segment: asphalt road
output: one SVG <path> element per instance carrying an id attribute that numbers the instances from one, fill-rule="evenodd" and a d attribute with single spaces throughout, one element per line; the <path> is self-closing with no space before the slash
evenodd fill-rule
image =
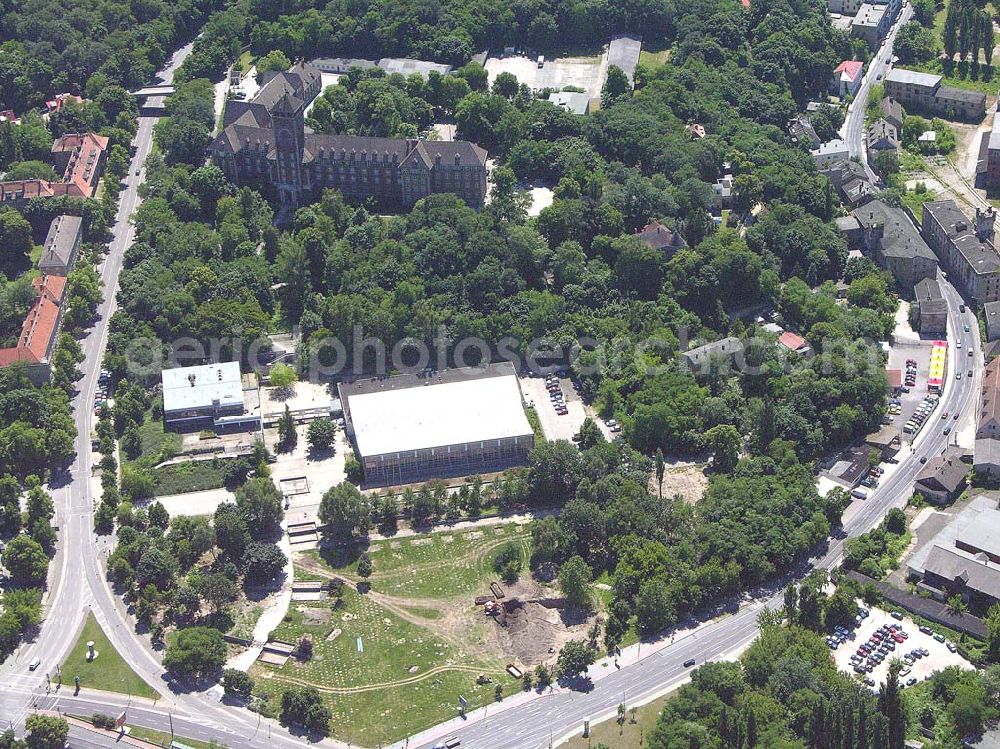
<path id="1" fill-rule="evenodd" d="M 19 728 L 31 708 L 54 709 L 85 715 L 97 712 L 113 714 L 127 708 L 128 722 L 204 741 L 213 740 L 231 747 L 292 749 L 307 742 L 247 711 L 220 705 L 217 692 L 174 693 L 163 679 L 163 670 L 148 643 L 134 632 L 117 596 L 110 590 L 98 560 L 103 551 L 90 529 L 94 498 L 90 490 L 91 458 L 89 441 L 93 398 L 123 255 L 134 234 L 129 218 L 139 203 L 138 188 L 145 174 L 134 176 L 149 152 L 155 118 L 141 118 L 135 142 L 136 149 L 104 268 L 105 302 L 101 305 L 99 321 L 83 341 L 85 374 L 74 402 L 78 431 L 78 456 L 63 487 L 53 488 L 60 528 L 60 547 L 46 619 L 37 640 L 7 661 L 0 676 L 0 719 Z M 584 719 L 612 711 L 619 702 L 638 703 L 686 677 L 688 670 L 681 664 L 692 657 L 699 663 L 725 656 L 745 646 L 757 636 L 757 616 L 763 607 L 779 608 L 784 581 L 779 581 L 732 614 L 709 623 L 696 632 L 659 648 L 594 682 L 591 691 L 560 690 L 458 727 L 444 726 L 408 743 L 415 748 L 432 746 L 441 735 L 456 735 L 468 749 L 522 749 L 548 746 L 549 740 L 580 728 Z M 69 688 L 46 692 L 46 674 L 62 661 L 76 637 L 88 609 L 93 611 L 118 651 L 142 677 L 166 696 L 155 704 L 106 693 L 72 694 Z M 906 504 L 921 457 L 932 457 L 945 449 L 947 439 L 933 422 L 915 440 L 912 451 L 901 456 L 899 466 L 845 524 L 841 539 L 832 539 L 822 553 L 796 572 L 803 575 L 812 567 L 832 569 L 842 557 L 842 536 L 855 536 L 877 525 L 890 507 Z M 975 348 L 976 378 L 954 380 L 955 363 L 963 370 L 969 367 L 966 351 L 951 351 L 952 365 L 940 408 L 972 418 L 982 362 L 977 335 L 969 336 Z M 959 315 L 959 294 L 942 278 L 942 287 L 950 309 L 951 341 L 959 340 L 964 321 L 977 330 L 972 314 Z M 862 139 L 863 107 L 846 120 L 844 133 L 852 151 L 865 162 Z M 862 86 L 869 86 L 891 56 L 891 36 L 874 61 Z M 114 741 L 93 735 L 82 737 L 74 731 L 71 747 L 114 746 Z M 180 49 L 159 77 L 167 83 L 191 47 Z M 43 664 L 35 673 L 26 666 L 37 655 Z M 905 23 L 911 11 L 907 5 L 899 23 Z M 328 739 L 322 746 L 343 746 Z M 63 679 L 72 684 L 72 674 L 63 674 Z"/>
<path id="2" fill-rule="evenodd" d="M 840 131 L 840 135 L 848 145 L 850 156 L 859 158 L 864 166 L 870 180 L 875 184 L 881 184 L 868 163 L 865 152 L 864 133 L 865 107 L 871 87 L 882 79 L 891 66 L 894 39 L 899 29 L 912 18 L 913 10 L 909 2 L 906 2 L 882 46 L 876 49 L 872 59 L 869 63 L 859 91 L 849 109 L 848 114 Z"/>

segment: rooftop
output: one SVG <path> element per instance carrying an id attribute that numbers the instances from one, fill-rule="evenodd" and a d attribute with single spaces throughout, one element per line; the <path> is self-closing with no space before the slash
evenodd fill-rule
<path id="1" fill-rule="evenodd" d="M 812 149 L 811 153 L 815 156 L 819 156 L 831 154 L 848 153 L 848 148 L 846 142 L 841 139 L 833 139 L 821 144 L 816 148 Z"/>
<path id="2" fill-rule="evenodd" d="M 354 430 L 356 444 L 362 456 L 368 456 L 465 444 L 472 442 L 530 436 L 534 434 L 525 414 L 520 388 L 513 366 L 507 362 L 482 368 L 451 369 L 446 371 L 361 380 L 339 386 Z"/>
<path id="3" fill-rule="evenodd" d="M 854 60 L 845 60 L 838 65 L 833 72 L 836 74 L 840 74 L 841 78 L 852 81 L 856 80 L 861 73 L 863 68 L 863 62 Z"/>
<path id="4" fill-rule="evenodd" d="M 858 10 L 852 23 L 852 27 L 876 27 L 880 25 L 886 13 L 886 9 L 884 5 L 875 5 L 868 3 L 863 3 Z"/>
<path id="5" fill-rule="evenodd" d="M 400 73 L 407 76 L 413 73 L 418 73 L 425 77 L 432 71 L 439 72 L 442 76 L 448 73 L 453 69 L 450 65 L 414 59 L 404 58 L 381 58 L 378 63 L 378 67 L 390 74 L 395 73 Z"/>
<path id="6" fill-rule="evenodd" d="M 60 310 L 66 283 L 65 277 L 44 275 L 33 279 L 32 284 L 38 298 L 29 311 L 22 325 L 21 334 L 15 346 L 0 350 L 0 367 L 20 361 L 36 364 L 46 361 L 59 328 Z"/>
<path id="7" fill-rule="evenodd" d="M 806 339 L 799 335 L 790 331 L 786 331 L 781 334 L 778 339 L 778 343 L 790 351 L 797 351 L 808 345 Z"/>
<path id="8" fill-rule="evenodd" d="M 931 551 L 936 546 L 947 548 L 955 548 L 955 543 L 964 532 L 966 527 L 981 523 L 983 518 L 989 519 L 995 517 L 992 513 L 997 511 L 997 501 L 985 495 L 980 495 L 971 500 L 968 505 L 950 519 L 928 542 L 917 547 L 907 562 L 910 569 L 917 573 L 922 574 Z M 1000 528 L 993 528 L 995 534 L 1000 534 Z"/>
<path id="9" fill-rule="evenodd" d="M 44 250 L 38 264 L 41 269 L 53 266 L 68 266 L 71 262 L 73 253 L 78 244 L 82 230 L 82 220 L 79 216 L 65 215 L 58 215 L 52 221 L 44 243 Z"/>
<path id="10" fill-rule="evenodd" d="M 977 273 L 991 273 L 1000 271 L 1000 256 L 990 244 L 982 241 L 975 235 L 972 223 L 952 199 L 925 203 L 923 207 L 925 215 L 929 213 L 944 230 L 951 241 L 962 255 L 970 268 Z"/>
<path id="11" fill-rule="evenodd" d="M 916 483 L 925 485 L 930 489 L 954 492 L 968 476 L 969 466 L 960 460 L 958 456 L 953 454 L 937 455 L 926 462 L 915 478 Z"/>
<path id="12" fill-rule="evenodd" d="M 881 222 L 883 229 L 883 234 L 880 246 L 880 250 L 885 257 L 912 258 L 920 257 L 937 262 L 937 258 L 920 235 L 910 219 L 901 209 L 890 206 L 880 200 L 873 200 L 861 208 L 856 209 L 854 213 L 862 227 L 867 228 Z"/>
<path id="13" fill-rule="evenodd" d="M 669 228 L 656 219 L 645 226 L 642 230 L 635 235 L 648 246 L 652 249 L 660 250 L 672 248 L 678 248 L 687 246 L 680 234 Z"/>
<path id="14" fill-rule="evenodd" d="M 894 83 L 914 85 L 923 87 L 932 88 L 937 87 L 942 80 L 942 76 L 910 70 L 903 68 L 893 67 L 885 77 L 885 81 Z"/>
<path id="15" fill-rule="evenodd" d="M 587 114 L 589 108 L 590 98 L 587 93 L 579 92 L 573 92 L 561 91 L 551 93 L 548 98 L 548 101 L 574 114 L 583 115 Z"/>
<path id="16" fill-rule="evenodd" d="M 608 64 L 618 66 L 628 77 L 631 83 L 634 79 L 634 72 L 639 60 L 641 49 L 641 38 L 626 36 L 621 36 L 611 40 L 608 50 Z"/>
<path id="17" fill-rule="evenodd" d="M 936 313 L 947 312 L 947 304 L 943 297 L 940 287 L 936 279 L 926 278 L 918 282 L 914 287 L 914 295 L 920 309 L 921 314 L 928 313 Z"/>
<path id="18" fill-rule="evenodd" d="M 189 367 L 183 367 L 163 370 L 161 374 L 163 390 L 164 413 L 168 415 L 175 412 L 210 408 L 216 405 L 223 407 L 243 402 L 243 391 L 240 367 L 238 361 Z"/>
<path id="19" fill-rule="evenodd" d="M 986 94 L 968 89 L 942 85 L 936 93 L 937 100 L 953 101 L 982 106 L 985 110 Z"/>

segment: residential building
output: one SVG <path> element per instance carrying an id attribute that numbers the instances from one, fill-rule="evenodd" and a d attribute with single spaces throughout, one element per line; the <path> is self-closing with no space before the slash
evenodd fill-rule
<path id="1" fill-rule="evenodd" d="M 917 328 L 922 335 L 946 335 L 947 329 L 948 308 L 936 278 L 924 278 L 914 286 L 914 302 L 915 312 L 914 317 L 917 322 Z"/>
<path id="2" fill-rule="evenodd" d="M 867 132 L 867 144 L 869 161 L 875 164 L 879 153 L 887 151 L 897 152 L 900 144 L 897 128 L 881 117 L 870 125 Z"/>
<path id="3" fill-rule="evenodd" d="M 982 308 L 982 314 L 985 324 L 987 341 L 994 341 L 1000 339 L 1000 301 L 985 303 Z"/>
<path id="4" fill-rule="evenodd" d="M 879 200 L 873 200 L 853 212 L 862 228 L 862 246 L 866 248 L 878 264 L 890 272 L 899 288 L 911 289 L 922 279 L 936 277 L 938 267 L 938 259 L 918 232 L 910 219 L 902 209 L 890 206 Z"/>
<path id="5" fill-rule="evenodd" d="M 806 357 L 811 356 L 813 352 L 805 338 L 795 333 L 788 331 L 783 331 L 778 338 L 778 344 L 788 351 Z"/>
<path id="6" fill-rule="evenodd" d="M 974 221 L 970 221 L 953 200 L 927 202 L 923 207 L 922 233 L 928 244 L 937 254 L 942 264 L 950 272 L 950 280 L 958 286 L 966 297 L 978 305 L 1000 300 L 1000 257 L 993 244 L 995 211 L 991 208 L 982 211 L 977 207 Z"/>
<path id="7" fill-rule="evenodd" d="M 716 211 L 727 210 L 731 209 L 733 205 L 733 174 L 726 174 L 717 179 L 713 186 L 713 203 Z"/>
<path id="8" fill-rule="evenodd" d="M 42 275 L 33 279 L 32 286 L 38 298 L 27 314 L 18 339 L 14 346 L 0 349 L 0 367 L 6 367 L 18 362 L 26 365 L 28 377 L 37 385 L 48 381 L 50 376 L 50 358 L 55 347 L 61 323 L 62 313 L 62 303 L 65 291 L 66 277 Z"/>
<path id="9" fill-rule="evenodd" d="M 897 134 L 901 132 L 905 115 L 901 104 L 894 98 L 890 96 L 885 96 L 880 101 L 879 105 L 882 118 L 897 129 Z"/>
<path id="10" fill-rule="evenodd" d="M 57 139 L 50 150 L 55 171 L 62 174 L 62 182 L 51 182 L 40 179 L 0 182 L 0 204 L 9 202 L 19 206 L 29 199 L 62 196 L 90 198 L 94 196 L 105 164 L 109 138 L 93 133 L 65 134 Z"/>
<path id="11" fill-rule="evenodd" d="M 908 109 L 952 119 L 975 121 L 981 121 L 985 115 L 986 97 L 983 93 L 941 85 L 942 76 L 894 67 L 885 77 L 884 84 L 886 94 L 895 99 Z"/>
<path id="12" fill-rule="evenodd" d="M 318 134 L 304 130 L 304 109 L 320 90 L 321 75 L 318 69 L 299 63 L 290 71 L 272 76 L 251 102 L 230 102 L 227 108 L 225 126 L 210 148 L 213 160 L 223 171 L 229 180 L 237 184 L 264 184 L 276 191 L 283 206 L 291 209 L 317 199 L 325 188 L 337 189 L 350 200 L 373 198 L 383 206 L 408 208 L 421 199 L 435 193 L 454 193 L 476 209 L 483 205 L 487 189 L 486 152 L 477 145 L 463 141 L 441 141 Z"/>
<path id="13" fill-rule="evenodd" d="M 917 589 L 941 601 L 958 594 L 967 604 L 971 614 L 981 616 L 1000 599 L 1000 516 L 995 499 L 984 495 L 975 498 L 924 544 L 914 551 L 907 563 L 908 578 L 917 581 Z"/>
<path id="14" fill-rule="evenodd" d="M 842 161 L 848 161 L 850 157 L 849 149 L 845 141 L 839 138 L 828 141 L 813 149 L 810 152 L 815 163 L 818 169 L 822 170 L 831 166 L 837 162 Z"/>
<path id="15" fill-rule="evenodd" d="M 587 93 L 562 91 L 550 93 L 548 101 L 561 108 L 571 113 L 583 116 L 588 114 L 590 110 L 590 98 Z"/>
<path id="16" fill-rule="evenodd" d="M 829 13 L 851 16 L 856 14 L 862 5 L 862 0 L 828 0 L 828 9 Z"/>
<path id="17" fill-rule="evenodd" d="M 831 94 L 843 98 L 852 97 L 856 95 L 863 78 L 863 62 L 854 60 L 845 60 L 836 67 L 832 76 L 829 89 Z"/>
<path id="18" fill-rule="evenodd" d="M 339 384 L 338 389 L 346 423 L 346 431 L 357 452 L 368 485 L 391 485 L 410 483 L 435 477 L 494 472 L 525 463 L 534 444 L 534 432 L 525 414 L 521 391 L 513 365 L 504 362 L 484 367 L 431 371 L 387 377 L 370 378 Z"/>
<path id="19" fill-rule="evenodd" d="M 690 135 L 692 140 L 699 140 L 707 136 L 706 128 L 702 124 L 694 123 L 686 126 L 685 128 Z"/>
<path id="20" fill-rule="evenodd" d="M 873 49 L 878 46 L 889 30 L 892 24 L 892 19 L 885 5 L 876 5 L 866 1 L 859 8 L 851 24 L 851 33 L 853 37 L 862 39 Z"/>
<path id="21" fill-rule="evenodd" d="M 68 275 L 74 264 L 77 256 L 82 238 L 82 220 L 79 216 L 61 215 L 53 219 L 43 245 L 43 251 L 38 263 L 38 267 L 42 274 L 49 275 L 64 276 Z"/>
<path id="22" fill-rule="evenodd" d="M 256 375 L 243 376 L 238 362 L 221 363 L 168 369 L 161 372 L 165 428 L 179 431 L 195 431 L 205 429 L 221 432 L 260 430 L 260 406 Z"/>
<path id="23" fill-rule="evenodd" d="M 657 220 L 653 220 L 635 235 L 650 248 L 662 252 L 665 259 L 669 260 L 680 249 L 688 246 L 680 233 L 669 228 Z"/>
<path id="24" fill-rule="evenodd" d="M 793 141 L 811 150 L 817 148 L 821 145 L 821 140 L 812 125 L 806 117 L 797 117 L 789 122 L 788 127 L 789 133 Z"/>
<path id="25" fill-rule="evenodd" d="M 842 158 L 819 171 L 830 180 L 842 202 L 849 208 L 858 208 L 874 198 L 878 191 L 869 179 L 866 171 L 860 163 Z"/>
<path id="26" fill-rule="evenodd" d="M 899 451 L 901 446 L 900 428 L 890 425 L 882 427 L 879 432 L 868 435 L 865 440 L 866 445 L 879 451 L 879 454 L 882 460 L 887 460 L 893 458 Z"/>
<path id="27" fill-rule="evenodd" d="M 834 220 L 837 227 L 844 235 L 847 240 L 849 249 L 852 249 L 861 246 L 863 242 L 863 232 L 860 223 L 855 216 L 849 215 L 842 217 L 838 217 Z"/>
<path id="28" fill-rule="evenodd" d="M 985 171 L 986 181 L 989 186 L 994 187 L 1000 184 L 1000 102 L 998 102 L 998 111 L 995 115 L 991 131 L 988 137 L 987 146 L 987 155 Z"/>
<path id="29" fill-rule="evenodd" d="M 53 99 L 45 101 L 45 111 L 42 116 L 46 123 L 51 115 L 61 112 L 64 107 L 67 103 L 71 102 L 77 105 L 82 105 L 85 101 L 82 97 L 69 93 L 62 93 L 54 95 Z"/>
<path id="30" fill-rule="evenodd" d="M 994 359 L 986 365 L 981 386 L 974 449 L 974 466 L 977 473 L 992 478 L 1000 478 L 1000 359 Z"/>
<path id="31" fill-rule="evenodd" d="M 952 450 L 942 455 L 935 456 L 927 461 L 916 476 L 914 487 L 914 492 L 920 495 L 930 502 L 938 504 L 945 504 L 955 499 L 965 487 L 969 471 L 969 466 L 961 460 L 960 455 Z"/>
<path id="32" fill-rule="evenodd" d="M 743 353 L 743 345 L 740 339 L 735 337 L 729 337 L 686 350 L 680 354 L 681 364 L 696 375 L 708 375 L 712 367 L 728 368 L 737 356 L 741 357 Z"/>

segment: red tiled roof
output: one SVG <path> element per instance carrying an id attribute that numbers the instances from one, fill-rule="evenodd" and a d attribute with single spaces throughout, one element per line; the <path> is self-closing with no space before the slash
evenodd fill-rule
<path id="1" fill-rule="evenodd" d="M 786 331 L 781 334 L 778 339 L 778 343 L 791 351 L 797 351 L 807 345 L 807 341 L 802 337 L 792 332 Z"/>
<path id="2" fill-rule="evenodd" d="M 18 361 L 37 363 L 44 361 L 59 327 L 60 307 L 65 290 L 66 278 L 46 275 L 34 279 L 32 284 L 39 298 L 29 311 L 23 324 L 21 334 L 15 347 L 0 349 L 0 368 Z"/>
<path id="3" fill-rule="evenodd" d="M 108 146 L 109 138 L 93 133 L 84 133 L 80 134 L 66 134 L 57 139 L 52 147 L 52 153 L 61 153 L 70 152 L 69 160 L 63 177 L 64 183 L 69 185 L 68 194 L 83 197 L 92 197 L 95 192 L 100 175 L 101 159 Z"/>
<path id="4" fill-rule="evenodd" d="M 861 72 L 864 64 L 860 61 L 843 61 L 834 71 L 835 74 L 841 73 L 845 73 L 850 80 L 856 80 L 858 76 Z"/>

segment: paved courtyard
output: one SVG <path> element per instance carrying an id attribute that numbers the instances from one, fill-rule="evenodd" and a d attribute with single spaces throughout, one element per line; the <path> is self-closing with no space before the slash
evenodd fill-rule
<path id="1" fill-rule="evenodd" d="M 520 55 L 509 55 L 488 58 L 485 65 L 490 85 L 501 72 L 511 72 L 520 82 L 536 90 L 547 88 L 559 90 L 569 85 L 583 90 L 592 98 L 599 97 L 606 73 L 607 65 L 607 52 L 591 57 L 572 57 L 546 60 L 542 68 L 537 67 L 537 58 Z"/>

